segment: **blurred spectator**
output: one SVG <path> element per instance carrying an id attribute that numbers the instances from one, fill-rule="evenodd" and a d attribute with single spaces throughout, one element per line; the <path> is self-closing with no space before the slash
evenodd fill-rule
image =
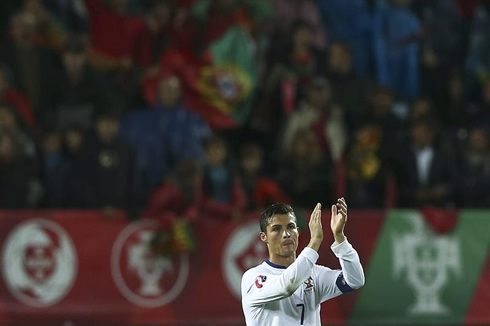
<path id="1" fill-rule="evenodd" d="M 158 70 L 160 59 L 162 54 L 167 48 L 170 45 L 174 30 L 172 29 L 173 17 L 176 10 L 175 6 L 172 0 L 154 0 L 150 7 L 146 16 L 146 23 L 145 28 L 140 31 L 140 34 L 135 41 L 136 45 L 135 60 L 141 64 L 145 68 L 152 68 Z M 148 71 L 147 74 L 153 74 L 154 72 Z"/>
<path id="2" fill-rule="evenodd" d="M 143 189 L 145 193 L 162 182 L 165 176 L 174 169 L 176 163 L 184 159 L 202 160 L 204 156 L 202 145 L 203 141 L 211 135 L 210 127 L 195 113 L 188 110 L 183 106 L 180 80 L 172 75 L 166 75 L 161 77 L 156 86 L 157 100 L 154 107 L 133 112 L 126 116 L 121 123 L 121 134 L 136 150 L 138 169 L 141 175 Z"/>
<path id="3" fill-rule="evenodd" d="M 485 1 L 468 1 L 458 0 L 457 2 L 463 16 L 464 23 L 462 31 L 466 34 L 466 41 L 464 38 L 460 44 L 462 51 L 468 51 L 467 59 L 465 63 L 465 89 L 468 93 L 470 99 L 474 100 L 478 95 L 478 85 L 490 77 L 490 63 L 489 59 L 490 51 L 490 39 L 489 35 L 490 27 L 490 5 Z"/>
<path id="4" fill-rule="evenodd" d="M 476 102 L 471 104 L 468 108 L 469 123 L 472 124 L 478 123 L 479 124 L 485 124 L 486 126 L 490 126 L 490 79 L 485 80 L 481 83 L 479 96 Z"/>
<path id="5" fill-rule="evenodd" d="M 458 10 L 456 1 L 437 0 L 433 1 L 413 0 L 411 5 L 417 13 L 423 26 L 424 38 L 421 43 L 421 95 L 428 97 L 434 100 L 444 95 L 447 82 L 451 77 L 453 67 L 463 67 L 465 58 L 466 50 L 462 45 L 463 36 L 462 34 L 463 20 Z"/>
<path id="6" fill-rule="evenodd" d="M 85 142 L 76 167 L 76 180 L 74 185 L 76 193 L 75 198 L 75 207 L 82 208 L 104 209 L 107 215 L 111 216 L 115 208 L 135 209 L 138 186 L 135 159 L 131 148 L 118 136 L 119 120 L 118 115 L 110 111 L 99 114 L 95 121 L 95 136 Z"/>
<path id="7" fill-rule="evenodd" d="M 78 37 L 75 36 L 70 38 L 66 45 L 62 54 L 62 71 L 54 78 L 50 87 L 50 117 L 44 122 L 50 126 L 56 126 L 59 128 L 65 128 L 70 125 L 76 124 L 86 130 L 90 128 L 94 119 L 98 112 L 114 105 L 115 101 L 101 82 L 100 75 L 87 65 L 87 57 L 83 41 Z"/>
<path id="8" fill-rule="evenodd" d="M 457 1 L 435 0 L 436 1 L 412 0 L 411 3 L 413 10 L 418 16 L 423 26 L 425 39 L 422 42 L 422 63 L 425 68 L 430 69 L 435 69 L 439 73 L 444 74 L 443 70 L 453 66 L 461 66 L 464 62 L 464 52 L 461 47 L 462 41 L 462 17 L 458 10 Z"/>
<path id="9" fill-rule="evenodd" d="M 34 142 L 32 138 L 20 128 L 18 121 L 18 117 L 13 109 L 9 104 L 5 103 L 0 103 L 0 130 L 6 130 L 14 134 L 17 139 L 16 141 L 21 143 L 22 147 L 22 153 L 30 163 L 34 169 L 36 158 L 36 147 Z"/>
<path id="10" fill-rule="evenodd" d="M 281 161 L 277 179 L 282 188 L 295 206 L 306 208 L 313 207 L 317 202 L 324 203 L 329 202 L 333 199 L 332 192 L 332 179 L 328 164 L 322 159 L 321 148 L 318 140 L 315 134 L 312 130 L 298 129 L 293 136 L 290 148 L 286 157 Z"/>
<path id="11" fill-rule="evenodd" d="M 0 45 L 0 62 L 2 62 L 12 69 L 12 72 L 15 77 L 20 91 L 25 95 L 32 106 L 37 117 L 42 117 L 43 113 L 42 111 L 48 102 L 49 93 L 47 89 L 54 68 L 53 59 L 53 53 L 43 46 L 36 42 L 39 27 L 33 14 L 27 11 L 23 11 L 13 16 L 11 21 L 9 38 L 5 40 Z"/>
<path id="12" fill-rule="evenodd" d="M 374 36 L 377 72 L 376 76 L 379 83 L 392 87 L 396 94 L 405 99 L 415 99 L 419 93 L 419 45 L 418 41 L 421 37 L 421 30 L 419 21 L 417 17 L 408 7 L 410 0 L 390 0 L 387 7 L 380 7 L 374 27 Z"/>
<path id="13" fill-rule="evenodd" d="M 61 49 L 67 38 L 69 33 L 65 26 L 61 23 L 49 8 L 45 6 L 45 0 L 23 0 L 24 4 L 22 10 L 25 14 L 32 16 L 33 19 L 36 26 L 36 42 L 53 50 L 57 50 Z"/>
<path id="14" fill-rule="evenodd" d="M 270 26 L 273 31 L 272 38 L 273 36 L 272 43 L 274 44 L 276 39 L 283 40 L 289 38 L 289 33 L 295 21 L 302 20 L 309 22 L 312 25 L 314 42 L 315 46 L 319 48 L 325 48 L 326 37 L 318 7 L 314 0 L 269 0 L 275 11 L 272 25 Z"/>
<path id="15" fill-rule="evenodd" d="M 198 218 L 201 213 L 200 207 L 201 203 L 202 170 L 198 162 L 193 160 L 183 160 L 177 164 L 175 168 L 163 184 L 158 188 L 154 190 L 150 198 L 144 214 L 145 217 L 155 218 L 170 222 L 180 218 L 184 218 L 192 221 Z"/>
<path id="16" fill-rule="evenodd" d="M 158 85 L 158 103 L 155 108 L 160 117 L 160 127 L 165 133 L 166 151 L 168 156 L 167 161 L 170 167 L 184 158 L 191 158 L 202 159 L 204 155 L 202 144 L 211 134 L 210 128 L 207 124 L 200 116 L 184 107 L 182 99 L 182 86 L 180 80 L 172 74 L 161 79 Z"/>
<path id="17" fill-rule="evenodd" d="M 21 158 L 19 158 L 23 170 L 28 172 L 26 176 L 29 180 L 27 196 L 27 203 L 29 207 L 33 207 L 38 204 L 40 197 L 41 197 L 42 187 L 38 178 L 39 168 L 36 145 L 31 137 L 21 129 L 18 123 L 18 118 L 13 109 L 7 103 L 0 103 L 0 131 L 4 131 L 12 135 L 15 139 L 13 143 L 15 144 L 19 144 L 20 148 L 15 150 L 16 152 L 19 150 Z"/>
<path id="18" fill-rule="evenodd" d="M 320 77 L 316 77 L 308 88 L 307 101 L 289 118 L 283 139 L 286 152 L 291 152 L 294 136 L 299 130 L 306 129 L 313 131 L 320 145 L 321 152 L 328 162 L 338 162 L 343 154 L 347 140 L 346 128 L 344 124 L 343 113 L 341 108 L 331 103 L 331 92 L 330 83 L 325 79 Z"/>
<path id="19" fill-rule="evenodd" d="M 60 131 L 56 130 L 51 130 L 45 133 L 42 141 L 41 168 L 41 175 L 43 186 L 43 200 L 41 206 L 47 208 L 67 208 L 68 206 L 71 195 L 69 183 L 70 182 L 71 168 L 63 154 L 62 147 L 62 135 Z"/>
<path id="20" fill-rule="evenodd" d="M 373 48 L 372 39 L 373 41 L 374 18 L 376 17 L 375 2 L 363 0 L 352 0 L 348 1 L 340 0 L 315 0 L 319 8 L 327 37 L 328 42 L 334 43 L 341 42 L 347 44 L 351 50 L 353 70 L 357 73 L 364 77 L 370 76 L 374 76 L 373 66 L 374 68 Z"/>
<path id="21" fill-rule="evenodd" d="M 436 128 L 434 124 L 428 120 L 417 120 L 412 123 L 411 129 L 412 135 L 410 146 L 406 146 L 401 147 L 395 162 L 399 199 L 399 206 L 404 207 L 412 207 L 435 206 L 443 207 L 452 204 L 454 199 L 455 173 L 455 166 L 453 158 L 448 156 L 438 145 L 436 141 Z"/>
<path id="22" fill-rule="evenodd" d="M 90 62 L 101 70 L 120 70 L 124 71 L 130 69 L 135 64 L 139 64 L 135 55 L 138 51 L 137 47 L 137 37 L 145 27 L 144 19 L 131 15 L 128 11 L 128 0 L 111 0 L 107 1 L 99 0 L 84 0 L 89 13 L 91 24 L 91 38 L 92 50 L 90 53 Z"/>
<path id="23" fill-rule="evenodd" d="M 23 94 L 13 87 L 13 77 L 9 68 L 4 65 L 0 65 L 0 101 L 7 103 L 14 108 L 16 113 L 21 119 L 22 123 L 26 126 L 31 130 L 34 130 L 36 126 L 36 119 L 32 110 L 32 108 L 29 102 Z"/>
<path id="24" fill-rule="evenodd" d="M 447 127 L 462 127 L 468 125 L 468 113 L 467 94 L 465 94 L 465 87 L 462 72 L 456 68 L 446 71 L 443 75 L 437 74 L 433 77 L 437 79 L 438 91 L 427 92 L 427 96 L 424 97 L 433 104 L 434 111 L 442 122 Z"/>
<path id="25" fill-rule="evenodd" d="M 203 175 L 204 210 L 212 217 L 237 221 L 241 219 L 241 215 L 246 205 L 247 198 L 239 178 L 236 172 L 232 167 L 230 160 L 229 153 L 224 140 L 215 136 L 206 140 L 204 144 L 205 160 Z"/>
<path id="26" fill-rule="evenodd" d="M 121 100 L 115 94 L 102 83 L 100 74 L 87 64 L 87 56 L 84 42 L 79 37 L 73 36 L 68 40 L 61 56 L 62 62 L 62 70 L 57 74 L 53 74 L 53 78 L 49 85 L 51 118 L 45 122 L 51 125 L 55 125 L 59 128 L 65 128 L 70 125 L 76 124 L 86 130 L 90 128 L 97 113 L 108 108 L 116 106 L 122 107 Z"/>
<path id="27" fill-rule="evenodd" d="M 313 39 L 313 28 L 308 22 L 300 20 L 294 22 L 289 33 L 291 35 L 283 42 L 273 42 L 270 47 L 266 62 L 268 69 L 266 73 L 264 86 L 262 90 L 261 97 L 258 109 L 254 113 L 255 115 L 253 123 L 262 129 L 277 129 L 279 126 L 277 122 L 282 120 L 282 117 L 291 115 L 300 99 L 302 99 L 304 90 L 318 72 L 324 70 L 324 63 L 325 54 L 319 49 L 314 46 Z"/>
<path id="28" fill-rule="evenodd" d="M 71 125 L 63 130 L 62 141 L 64 149 L 65 156 L 67 161 L 72 169 L 76 163 L 81 152 L 84 144 L 85 138 L 85 133 L 82 128 L 75 125 Z"/>
<path id="29" fill-rule="evenodd" d="M 263 151 L 259 146 L 250 143 L 245 145 L 241 150 L 240 160 L 241 166 L 241 182 L 245 190 L 247 197 L 247 210 L 254 210 L 262 208 L 273 203 L 280 202 L 289 203 L 290 201 L 283 193 L 279 186 L 274 180 L 264 177 L 262 173 L 264 155 Z"/>
<path id="30" fill-rule="evenodd" d="M 406 135 L 404 123 L 393 113 L 394 101 L 394 96 L 390 89 L 382 86 L 378 86 L 374 90 L 371 96 L 370 104 L 370 109 L 363 117 L 359 124 L 362 124 L 362 121 L 370 121 L 381 129 L 381 155 L 385 158 L 391 158 L 396 151 L 398 146 L 404 143 Z"/>
<path id="31" fill-rule="evenodd" d="M 346 155 L 346 196 L 349 200 L 349 206 L 355 208 L 382 208 L 384 204 L 387 178 L 387 171 L 386 164 L 380 154 L 381 146 L 381 131 L 378 125 L 365 122 L 355 131 L 352 144 Z"/>
<path id="32" fill-rule="evenodd" d="M 458 174 L 460 185 L 458 188 L 458 194 L 459 204 L 464 207 L 475 208 L 486 207 L 490 207 L 490 153 L 488 143 L 488 133 L 483 129 L 479 128 L 475 128 L 470 131 L 466 152 L 465 150 L 462 160 L 458 169 Z"/>
<path id="33" fill-rule="evenodd" d="M 414 121 L 422 119 L 436 119 L 437 117 L 431 102 L 426 98 L 419 98 L 412 103 L 411 108 L 409 114 L 409 119 L 410 121 Z"/>
<path id="34" fill-rule="evenodd" d="M 329 48 L 327 75 L 332 87 L 332 101 L 346 110 L 346 117 L 351 123 L 359 118 L 366 108 L 368 100 L 368 85 L 365 79 L 360 76 L 352 70 L 352 60 L 351 51 L 347 45 L 343 43 L 332 43 Z"/>
<path id="35" fill-rule="evenodd" d="M 56 17 L 57 21 L 61 23 L 64 27 L 72 33 L 88 34 L 90 29 L 90 23 L 87 10 L 83 1 L 84 0 L 42 0 L 45 7 Z"/>
<path id="36" fill-rule="evenodd" d="M 29 207 L 30 187 L 30 181 L 31 171 L 24 159 L 22 143 L 13 131 L 0 128 L 0 209 L 20 209 Z"/>
<path id="37" fill-rule="evenodd" d="M 271 70 L 269 78 L 279 78 L 279 86 L 283 88 L 282 81 L 287 78 L 292 78 L 296 84 L 296 88 L 300 91 L 303 86 L 307 85 L 318 72 L 324 70 L 325 53 L 319 48 L 315 47 L 313 40 L 314 30 L 310 23 L 300 20 L 295 21 L 290 32 L 291 37 L 287 39 L 287 43 L 282 44 L 278 44 L 272 48 L 268 59 Z"/>
<path id="38" fill-rule="evenodd" d="M 6 38 L 8 33 L 10 20 L 14 13 L 20 11 L 18 10 L 22 7 L 23 1 L 15 0 L 4 0 L 0 2 L 0 39 Z"/>

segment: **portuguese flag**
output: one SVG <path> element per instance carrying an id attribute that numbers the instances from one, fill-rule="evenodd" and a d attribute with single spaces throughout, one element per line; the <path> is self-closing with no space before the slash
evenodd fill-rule
<path id="1" fill-rule="evenodd" d="M 369 261 L 362 261 L 366 275 L 366 284 L 352 299 L 351 309 L 344 316 L 343 322 L 349 321 L 355 324 L 383 325 L 404 324 L 414 325 L 439 324 L 462 324 L 466 323 L 481 324 L 488 323 L 490 315 L 490 268 L 489 257 L 490 235 L 490 219 L 487 211 L 471 210 L 457 211 L 428 211 L 396 210 L 390 212 L 380 225 L 379 235 L 371 253 L 362 257 L 370 257 Z M 360 254 L 365 248 L 360 248 Z"/>
<path id="2" fill-rule="evenodd" d="M 189 51 L 176 48 L 170 49 L 162 56 L 161 64 L 164 74 L 175 74 L 181 79 L 183 87 L 183 104 L 186 109 L 194 111 L 203 117 L 213 129 L 224 129 L 237 127 L 247 119 L 251 108 L 252 100 L 257 81 L 257 67 L 252 40 L 246 27 L 237 24 L 227 29 L 225 33 L 208 45 L 206 50 L 201 55 L 197 56 Z M 151 86 L 154 92 L 155 80 Z"/>

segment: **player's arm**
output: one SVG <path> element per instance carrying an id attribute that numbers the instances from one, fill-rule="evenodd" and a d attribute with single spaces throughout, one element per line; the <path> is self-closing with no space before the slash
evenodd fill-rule
<path id="1" fill-rule="evenodd" d="M 259 275 L 253 274 L 253 270 L 244 274 L 242 281 L 242 294 L 244 301 L 251 305 L 258 305 L 282 299 L 291 296 L 303 282 L 311 276 L 313 268 L 319 256 L 317 252 L 323 239 L 323 234 L 321 222 L 321 205 L 318 203 L 311 215 L 309 225 L 311 236 L 309 244 L 301 253 L 294 262 L 279 275 Z"/>
<path id="2" fill-rule="evenodd" d="M 318 253 L 310 248 L 306 247 L 301 253 L 293 264 L 286 268 L 282 274 L 278 275 L 268 275 L 253 273 L 253 269 L 243 276 L 242 283 L 242 295 L 245 302 L 252 306 L 259 305 L 278 300 L 291 296 L 304 281 L 312 274 L 312 270 L 318 258 Z"/>
<path id="3" fill-rule="evenodd" d="M 344 198 L 340 198 L 336 205 L 332 205 L 331 226 L 335 241 L 331 248 L 331 249 L 339 260 L 343 271 L 339 277 L 343 278 L 341 281 L 339 278 L 338 282 L 345 283 L 352 289 L 357 289 L 363 286 L 365 282 L 365 278 L 362 266 L 357 252 L 347 240 L 344 234 L 344 230 L 347 220 L 347 205 Z"/>
<path id="4" fill-rule="evenodd" d="M 332 205 L 331 227 L 335 241 L 330 248 L 339 260 L 343 270 L 334 270 L 321 266 L 317 266 L 315 272 L 317 278 L 320 298 L 321 302 L 340 295 L 352 292 L 357 289 L 363 286 L 365 282 L 364 272 L 357 252 L 347 240 L 344 234 L 344 229 L 347 219 L 347 205 L 344 198 L 340 198 L 336 205 Z"/>

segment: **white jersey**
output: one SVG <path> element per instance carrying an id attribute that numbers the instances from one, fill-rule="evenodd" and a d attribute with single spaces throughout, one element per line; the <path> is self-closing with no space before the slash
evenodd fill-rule
<path id="1" fill-rule="evenodd" d="M 320 312 L 320 304 L 327 300 L 352 291 L 364 285 L 364 273 L 357 253 L 347 240 L 339 244 L 331 246 L 332 251 L 339 258 L 342 270 L 334 270 L 315 264 L 319 256 L 315 250 L 306 247 L 297 258 L 288 268 L 276 265 L 267 260 L 260 265 L 250 269 L 243 274 L 241 286 L 242 304 L 247 326 L 262 326 L 321 325 Z"/>

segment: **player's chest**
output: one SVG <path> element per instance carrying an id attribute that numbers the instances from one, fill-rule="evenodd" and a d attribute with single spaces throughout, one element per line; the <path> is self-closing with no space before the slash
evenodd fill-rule
<path id="1" fill-rule="evenodd" d="M 316 291 L 317 291 L 315 282 L 313 278 L 309 277 L 294 293 L 291 297 L 296 301 L 303 301 L 304 303 L 312 301 L 316 296 Z"/>
<path id="2" fill-rule="evenodd" d="M 314 325 L 313 321 L 317 313 L 318 305 L 315 284 L 312 278 L 310 278 L 300 286 L 293 294 L 293 295 L 286 299 L 277 301 L 281 307 L 277 307 L 279 310 L 284 311 L 288 318 L 288 325 Z"/>

